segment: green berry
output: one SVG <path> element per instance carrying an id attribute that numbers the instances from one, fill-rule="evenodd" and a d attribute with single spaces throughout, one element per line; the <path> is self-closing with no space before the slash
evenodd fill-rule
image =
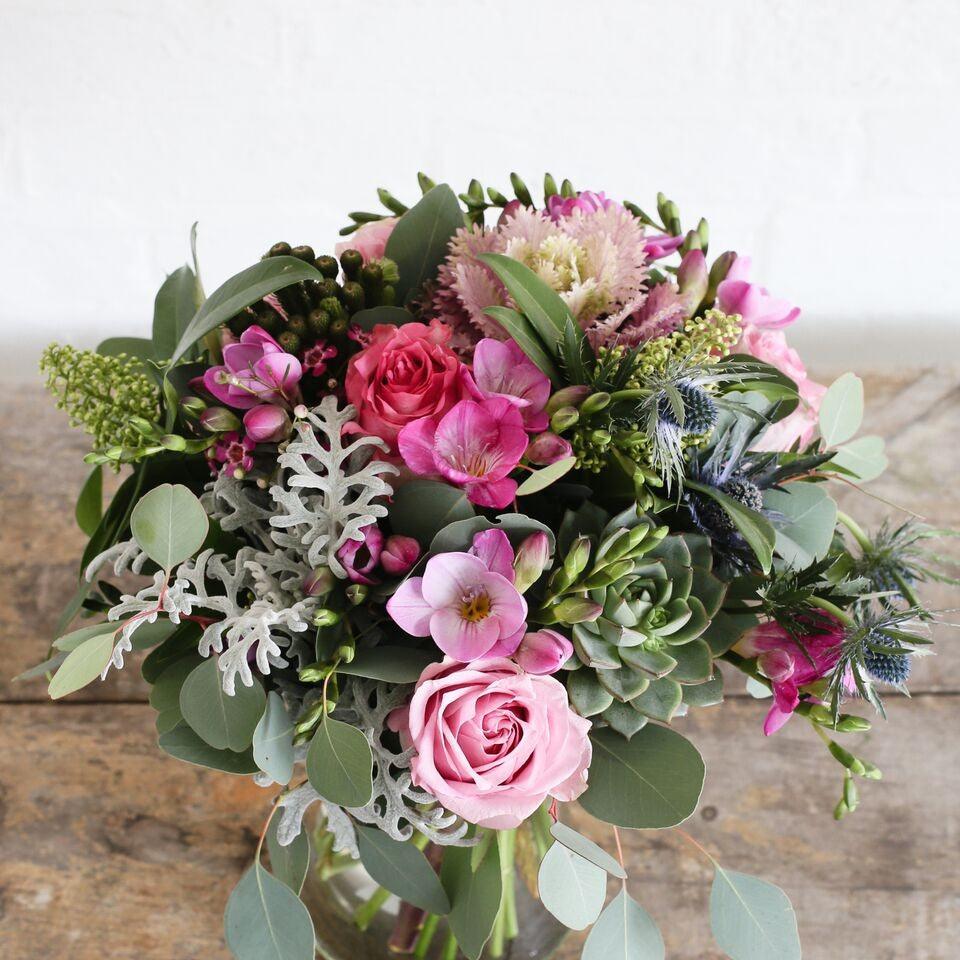
<path id="1" fill-rule="evenodd" d="M 295 333 L 287 330 L 278 335 L 277 341 L 286 353 L 295 354 L 301 349 L 301 338 Z"/>
<path id="2" fill-rule="evenodd" d="M 365 296 L 363 287 L 358 283 L 354 281 L 349 281 L 343 285 L 343 300 L 348 312 L 351 314 L 355 313 L 364 308 L 365 302 Z"/>
<path id="3" fill-rule="evenodd" d="M 363 264 L 363 258 L 359 251 L 352 249 L 348 249 L 341 254 L 340 259 L 340 263 L 345 276 L 351 280 L 355 279 Z"/>
<path id="4" fill-rule="evenodd" d="M 330 315 L 324 310 L 319 308 L 312 311 L 307 318 L 307 325 L 310 330 L 316 337 L 321 338 L 327 335 L 330 323 Z"/>
<path id="5" fill-rule="evenodd" d="M 319 257 L 314 261 L 314 265 L 324 278 L 331 279 L 336 279 L 339 273 L 340 267 L 335 257 L 328 255 L 324 255 Z"/>
<path id="6" fill-rule="evenodd" d="M 291 254 L 291 245 L 285 242 L 278 242 L 271 247 L 266 255 L 267 257 L 288 256 Z"/>

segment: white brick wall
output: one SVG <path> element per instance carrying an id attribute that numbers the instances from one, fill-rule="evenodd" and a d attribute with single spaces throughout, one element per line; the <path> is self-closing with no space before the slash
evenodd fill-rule
<path id="1" fill-rule="evenodd" d="M 228 0 L 0 0 L 0 373 L 28 373 L 42 344 L 54 336 L 87 346 L 106 334 L 148 330 L 153 293 L 166 272 L 185 260 L 189 224 L 199 219 L 201 264 L 209 290 L 280 238 L 329 249 L 347 210 L 371 207 L 379 184 L 412 198 L 417 168 L 464 185 L 471 175 L 503 188 L 511 168 L 535 182 L 544 170 L 648 205 L 659 188 L 669 193 L 689 218 L 709 217 L 716 247 L 750 251 L 766 284 L 806 309 L 794 337 L 815 366 L 955 360 L 960 339 L 960 180 L 957 176 L 960 6 L 955 0 L 688 0 L 681 2 L 530 0 L 325 0 L 302 4 Z"/>

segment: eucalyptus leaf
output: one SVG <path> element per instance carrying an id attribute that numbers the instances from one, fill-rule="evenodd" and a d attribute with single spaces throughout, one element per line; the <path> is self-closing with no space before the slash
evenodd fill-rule
<path id="1" fill-rule="evenodd" d="M 593 863 L 612 876 L 624 880 L 628 874 L 617 860 L 598 845 L 558 820 L 553 823 L 550 828 L 550 833 L 557 841 L 582 857 Z"/>
<path id="2" fill-rule="evenodd" d="M 271 820 L 266 836 L 266 843 L 269 854 L 270 872 L 279 880 L 291 889 L 295 895 L 299 895 L 305 881 L 310 862 L 310 848 L 309 831 L 301 830 L 290 843 L 283 845 L 279 842 L 278 833 L 281 817 L 275 814 Z"/>
<path id="3" fill-rule="evenodd" d="M 606 892 L 606 873 L 603 869 L 559 842 L 554 842 L 548 850 L 541 863 L 538 875 L 538 890 L 542 905 L 558 920 L 570 929 L 583 930 L 596 920 L 602 910 Z"/>
<path id="4" fill-rule="evenodd" d="M 217 750 L 206 743 L 185 723 L 181 722 L 172 729 L 160 735 L 158 744 L 163 751 L 174 758 L 193 764 L 237 775 L 249 775 L 257 772 L 258 768 L 254 760 L 250 749 L 240 753 L 229 750 Z"/>
<path id="5" fill-rule="evenodd" d="M 665 944 L 659 931 L 651 917 L 623 888 L 603 911 L 587 937 L 582 954 L 582 960 L 665 960 Z"/>
<path id="6" fill-rule="evenodd" d="M 577 459 L 574 455 L 555 462 L 530 474 L 518 487 L 516 491 L 516 496 L 524 496 L 539 492 L 545 489 L 568 473 L 575 467 Z"/>
<path id="7" fill-rule="evenodd" d="M 717 864 L 710 899 L 711 928 L 718 945 L 733 960 L 801 960 L 801 949 L 795 913 L 786 895 L 780 888 L 761 879 L 733 871 L 727 871 Z"/>
<path id="8" fill-rule="evenodd" d="M 80 689 L 99 677 L 109 662 L 114 646 L 114 635 L 119 626 L 112 623 L 108 625 L 101 625 L 101 632 L 91 636 L 70 652 L 57 670 L 48 687 L 49 696 L 53 699 L 58 699 Z"/>
<path id="9" fill-rule="evenodd" d="M 485 857 L 474 869 L 471 865 L 471 848 L 449 846 L 445 848 L 441 872 L 441 880 L 451 905 L 448 924 L 461 950 L 469 960 L 479 960 L 493 927 L 501 903 L 502 883 L 498 844 L 491 842 Z"/>
<path id="10" fill-rule="evenodd" d="M 191 672 L 184 682 L 179 698 L 180 709 L 185 721 L 210 746 L 220 750 L 227 749 L 239 752 L 251 746 L 255 729 L 265 710 L 266 697 L 262 686 L 256 679 L 250 687 L 239 683 L 233 696 L 228 695 L 223 691 L 222 677 L 215 656 L 205 660 Z"/>
<path id="11" fill-rule="evenodd" d="M 288 784 L 293 774 L 294 764 L 293 735 L 294 729 L 282 698 L 277 692 L 271 691 L 267 696 L 266 707 L 253 732 L 252 744 L 253 756 L 260 770 L 278 784 Z"/>
<path id="12" fill-rule="evenodd" d="M 649 724 L 628 740 L 609 729 L 594 730 L 590 736 L 594 747 L 588 788 L 580 798 L 581 804 L 592 816 L 618 826 L 646 829 L 671 827 L 680 823 L 693 813 L 699 800 L 705 772 L 702 758 L 693 745 L 678 733 L 665 727 Z"/>
<path id="13" fill-rule="evenodd" d="M 366 738 L 360 730 L 346 723 L 326 717 L 316 730 L 307 752 L 306 761 L 306 770 L 309 781 L 322 798 L 338 806 L 349 807 L 362 807 L 370 801 L 373 792 L 372 771 L 372 753 Z"/>
<path id="14" fill-rule="evenodd" d="M 64 661 L 68 654 L 62 651 L 58 651 L 49 658 L 31 667 L 14 677 L 12 682 L 26 681 L 43 677 L 50 673 L 54 672 Z"/>
<path id="15" fill-rule="evenodd" d="M 147 655 L 141 666 L 141 674 L 146 682 L 154 684 L 167 668 L 173 663 L 197 653 L 197 648 L 202 632 L 201 627 L 195 622 L 182 620 L 170 636 Z"/>
<path id="16" fill-rule="evenodd" d="M 358 311 L 350 317 L 350 322 L 369 332 L 377 325 L 383 324 L 400 326 L 415 319 L 409 311 L 403 308 L 389 305 L 382 305 Z"/>
<path id="17" fill-rule="evenodd" d="M 837 506 L 822 484 L 795 482 L 786 485 L 782 490 L 771 489 L 764 492 L 763 501 L 776 533 L 776 550 L 790 568 L 797 569 L 806 569 L 826 556 L 832 543 L 837 519 Z"/>
<path id="18" fill-rule="evenodd" d="M 819 412 L 819 426 L 822 439 L 826 445 L 832 447 L 845 442 L 854 436 L 862 423 L 864 407 L 863 382 L 854 374 L 848 372 L 839 377 L 828 389 L 821 402 Z"/>
<path id="19" fill-rule="evenodd" d="M 405 901 L 436 915 L 446 915 L 450 910 L 450 902 L 437 874 L 422 851 L 410 841 L 397 841 L 378 828 L 357 823 L 355 828 L 360 859 L 365 869 L 376 882 Z"/>
<path id="20" fill-rule="evenodd" d="M 351 663 L 341 663 L 337 670 L 339 674 L 357 676 L 392 683 L 412 683 L 418 680 L 426 666 L 439 660 L 440 656 L 436 650 L 422 650 L 406 647 L 382 645 L 375 647 L 358 649 Z"/>
<path id="21" fill-rule="evenodd" d="M 830 463 L 852 472 L 860 482 L 867 482 L 877 478 L 887 469 L 889 461 L 885 453 L 885 443 L 882 437 L 870 435 L 856 438 L 845 444 L 837 450 Z"/>
<path id="22" fill-rule="evenodd" d="M 130 519 L 131 532 L 141 549 L 164 570 L 168 571 L 194 554 L 202 545 L 207 535 L 209 523 L 206 513 L 197 497 L 183 484 L 162 484 L 151 490 L 140 499 L 133 510 Z"/>
<path id="23" fill-rule="evenodd" d="M 102 464 L 97 464 L 89 473 L 81 489 L 76 505 L 75 512 L 76 522 L 83 533 L 90 537 L 94 534 L 101 520 L 103 512 L 102 497 L 103 484 L 102 479 Z"/>
<path id="24" fill-rule="evenodd" d="M 187 678 L 194 669 L 203 662 L 202 658 L 194 651 L 191 655 L 175 661 L 166 667 L 151 688 L 149 696 L 149 703 L 157 712 L 171 714 L 175 711 L 179 718 L 177 722 L 183 719 L 180 709 L 180 693 Z"/>
<path id="25" fill-rule="evenodd" d="M 390 513 L 391 524 L 395 533 L 412 537 L 425 547 L 430 544 L 434 537 L 450 523 L 475 516 L 475 512 L 462 490 L 441 482 L 430 480 L 414 480 L 404 484 L 395 492 Z"/>
<path id="26" fill-rule="evenodd" d="M 465 552 L 469 550 L 477 534 L 490 529 L 499 529 L 505 533 L 513 547 L 517 548 L 524 539 L 535 533 L 545 533 L 549 542 L 549 553 L 553 554 L 555 547 L 555 534 L 546 524 L 520 513 L 507 513 L 499 515 L 492 520 L 483 516 L 477 516 L 448 524 L 432 540 L 429 547 L 430 553 Z"/>
<path id="27" fill-rule="evenodd" d="M 78 628 L 53 641 L 53 645 L 55 649 L 69 653 L 91 638 L 106 633 L 115 633 L 122 625 L 118 622 L 101 622 Z"/>
<path id="28" fill-rule="evenodd" d="M 309 911 L 295 893 L 285 884 L 257 863 L 246 872 L 229 897 L 224 918 L 225 940 L 236 960 L 315 960 L 315 933 Z"/>
<path id="29" fill-rule="evenodd" d="M 143 366 L 147 372 L 155 370 L 151 362 L 155 360 L 155 355 L 152 341 L 144 337 L 108 337 L 97 346 L 97 353 L 107 356 L 118 356 L 122 354 L 134 359 L 144 361 Z"/>

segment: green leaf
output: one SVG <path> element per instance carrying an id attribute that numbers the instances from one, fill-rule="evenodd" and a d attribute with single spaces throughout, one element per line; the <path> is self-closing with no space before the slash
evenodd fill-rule
<path id="1" fill-rule="evenodd" d="M 153 648 L 166 641 L 180 628 L 167 618 L 157 619 L 154 623 L 146 622 L 141 623 L 131 637 L 131 643 L 134 651 L 141 651 Z"/>
<path id="2" fill-rule="evenodd" d="M 475 517 L 475 511 L 462 490 L 438 481 L 428 480 L 414 480 L 404 484 L 396 491 L 390 511 L 391 524 L 394 533 L 413 537 L 423 546 L 430 544 L 436 534 L 452 522 Z"/>
<path id="3" fill-rule="evenodd" d="M 102 622 L 79 628 L 56 639 L 52 644 L 55 649 L 69 653 L 84 643 L 90 638 L 104 634 L 105 632 L 114 633 L 122 626 L 119 622 Z"/>
<path id="4" fill-rule="evenodd" d="M 146 682 L 152 684 L 157 682 L 159 678 L 171 664 L 196 653 L 202 631 L 199 625 L 191 621 L 181 621 L 172 634 L 145 658 L 141 667 L 141 674 Z"/>
<path id="5" fill-rule="evenodd" d="M 152 344 L 154 356 L 161 361 L 172 356 L 196 311 L 196 277 L 189 266 L 185 265 L 168 275 L 155 297 L 152 331 Z"/>
<path id="6" fill-rule="evenodd" d="M 58 699 L 78 690 L 99 677 L 110 661 L 114 645 L 114 633 L 119 628 L 118 624 L 101 625 L 101 632 L 86 639 L 68 654 L 49 684 L 48 692 L 51 699 Z"/>
<path id="7" fill-rule="evenodd" d="M 670 676 L 652 680 L 646 688 L 637 696 L 631 700 L 631 705 L 639 712 L 651 718 L 665 723 L 671 720 L 682 703 L 682 688 L 674 678 Z"/>
<path id="8" fill-rule="evenodd" d="M 377 325 L 384 324 L 400 326 L 415 319 L 409 311 L 401 307 L 383 305 L 362 310 L 355 313 L 350 317 L 350 322 L 369 332 Z"/>
<path id="9" fill-rule="evenodd" d="M 795 914 L 788 898 L 780 888 L 758 878 L 723 869 L 717 863 L 710 899 L 711 928 L 718 945 L 733 960 L 801 960 L 801 950 Z"/>
<path id="10" fill-rule="evenodd" d="M 151 362 L 155 359 L 152 341 L 146 338 L 132 337 L 112 337 L 104 340 L 97 346 L 97 353 L 106 356 L 117 356 L 121 354 L 146 362 L 142 365 L 149 370 L 155 370 Z"/>
<path id="11" fill-rule="evenodd" d="M 425 282 L 435 278 L 440 266 L 447 255 L 449 243 L 458 229 L 464 226 L 464 216 L 454 193 L 447 184 L 439 184 L 427 192 L 418 203 L 401 216 L 386 243 L 385 256 L 395 261 L 399 271 L 399 280 L 396 287 L 398 301 L 407 303 L 422 287 Z"/>
<path id="12" fill-rule="evenodd" d="M 709 646 L 703 639 L 697 639 L 687 643 L 671 648 L 671 652 L 677 663 L 675 670 L 670 674 L 671 678 L 683 684 L 699 684 L 708 681 L 713 673 L 713 667 L 712 654 Z"/>
<path id="13" fill-rule="evenodd" d="M 353 660 L 349 663 L 341 663 L 337 670 L 339 674 L 357 676 L 392 683 L 411 683 L 417 681 L 427 665 L 440 659 L 438 652 L 404 647 L 384 645 L 370 648 L 361 648 L 357 650 Z"/>
<path id="14" fill-rule="evenodd" d="M 587 938 L 582 953 L 582 960 L 665 960 L 665 944 L 659 931 L 649 914 L 623 889 L 603 911 Z"/>
<path id="15" fill-rule="evenodd" d="M 252 743 L 253 756 L 259 768 L 278 784 L 288 784 L 293 774 L 294 764 L 293 735 L 294 728 L 282 699 L 278 693 L 271 691 L 267 696 L 266 707 L 253 732 Z"/>
<path id="16" fill-rule="evenodd" d="M 837 518 L 837 505 L 821 484 L 796 482 L 786 485 L 783 490 L 769 489 L 763 495 L 764 507 L 769 511 L 776 534 L 776 550 L 790 568 L 805 569 L 826 556 L 833 540 Z"/>
<path id="17" fill-rule="evenodd" d="M 82 487 L 76 504 L 75 511 L 76 522 L 83 533 L 90 537 L 94 534 L 101 520 L 103 511 L 102 500 L 102 465 L 98 464 L 91 470 Z"/>
<path id="18" fill-rule="evenodd" d="M 554 917 L 570 929 L 583 930 L 596 920 L 602 910 L 606 892 L 606 874 L 604 870 L 589 860 L 582 857 L 561 843 L 555 842 L 549 848 L 540 865 L 537 884 L 541 903 Z"/>
<path id="19" fill-rule="evenodd" d="M 290 888 L 257 863 L 246 872 L 229 897 L 224 918 L 225 937 L 227 945 L 236 960 L 314 960 L 315 933 L 309 912 L 304 904 Z"/>
<path id="20" fill-rule="evenodd" d="M 568 316 L 564 326 L 561 353 L 568 380 L 573 384 L 583 384 L 588 382 L 588 376 L 587 367 L 584 355 L 588 353 L 592 363 L 594 354 L 582 332 L 572 317 Z"/>
<path id="21" fill-rule="evenodd" d="M 294 257 L 281 256 L 267 258 L 242 271 L 227 281 L 206 299 L 189 322 L 181 337 L 171 358 L 171 366 L 184 357 L 196 341 L 266 295 L 298 282 L 306 280 L 322 280 L 322 276 L 314 266 Z"/>
<path id="22" fill-rule="evenodd" d="M 360 858 L 366 870 L 377 883 L 405 901 L 433 914 L 446 915 L 450 910 L 450 902 L 437 874 L 421 850 L 410 841 L 401 842 L 392 838 L 376 827 L 363 825 L 358 823 L 355 827 Z"/>
<path id="23" fill-rule="evenodd" d="M 207 516 L 197 497 L 184 485 L 161 484 L 143 496 L 134 507 L 130 520 L 131 531 L 140 548 L 164 570 L 169 572 L 175 566 L 195 553 L 202 545 L 207 535 L 209 523 Z"/>
<path id="24" fill-rule="evenodd" d="M 568 473 L 576 464 L 577 457 L 569 456 L 532 473 L 517 487 L 516 496 L 523 496 L 533 494 L 545 489 Z"/>
<path id="25" fill-rule="evenodd" d="M 215 657 L 210 657 L 194 669 L 186 679 L 180 692 L 179 705 L 185 721 L 206 743 L 218 750 L 228 749 L 238 753 L 250 747 L 256 727 L 265 710 L 266 698 L 262 685 L 256 679 L 251 687 L 238 683 L 234 696 L 227 695 L 223 690 L 221 674 Z"/>
<path id="26" fill-rule="evenodd" d="M 281 845 L 277 835 L 281 817 L 275 815 L 272 819 L 266 836 L 271 872 L 275 877 L 291 889 L 295 895 L 299 895 L 304 883 L 309 865 L 310 855 L 309 830 L 301 830 L 288 845 Z"/>
<path id="27" fill-rule="evenodd" d="M 350 807 L 360 807 L 368 803 L 372 795 L 372 753 L 366 738 L 360 730 L 346 723 L 326 717 L 315 732 L 306 755 L 306 770 L 309 781 L 321 797 L 339 806 Z"/>
<path id="28" fill-rule="evenodd" d="M 771 568 L 776 533 L 772 525 L 766 518 L 713 487 L 688 478 L 684 480 L 685 485 L 712 499 L 722 507 L 754 553 L 764 573 L 768 573 Z"/>
<path id="29" fill-rule="evenodd" d="M 836 446 L 852 438 L 859 428 L 863 418 L 864 405 L 863 382 L 854 374 L 849 372 L 844 374 L 831 385 L 822 399 L 819 412 L 819 426 L 822 439 L 827 446 Z"/>
<path id="30" fill-rule="evenodd" d="M 880 476 L 887 468 L 889 462 L 885 452 L 885 443 L 882 437 L 870 435 L 854 439 L 838 449 L 830 462 L 853 473 L 860 482 L 867 482 Z"/>
<path id="31" fill-rule="evenodd" d="M 477 534 L 490 529 L 499 529 L 505 533 L 513 547 L 517 548 L 523 540 L 533 533 L 545 533 L 549 542 L 549 553 L 553 554 L 555 547 L 555 534 L 546 524 L 520 513 L 508 513 L 499 515 L 492 520 L 483 516 L 477 516 L 464 520 L 456 521 L 444 527 L 432 540 L 429 547 L 429 553 L 465 552 L 469 550 Z"/>
<path id="32" fill-rule="evenodd" d="M 555 821 L 550 828 L 551 835 L 560 843 L 575 853 L 599 867 L 607 873 L 619 879 L 626 879 L 627 873 L 617 860 L 598 845 L 560 821 Z"/>
<path id="33" fill-rule="evenodd" d="M 65 652 L 59 651 L 49 658 L 13 677 L 12 682 L 26 681 L 43 677 L 57 669 L 64 661 L 67 655 Z"/>
<path id="34" fill-rule="evenodd" d="M 618 826 L 647 829 L 675 826 L 691 815 L 698 803 L 704 780 L 704 765 L 701 756 L 689 741 L 671 729 L 649 724 L 628 740 L 609 729 L 594 730 L 590 735 L 594 747 L 588 788 L 580 798 L 581 804 L 592 816 Z"/>
<path id="35" fill-rule="evenodd" d="M 685 705 L 696 707 L 704 707 L 716 705 L 723 701 L 723 674 L 717 669 L 713 676 L 704 683 L 683 686 L 683 701 Z"/>
<path id="36" fill-rule="evenodd" d="M 476 869 L 471 868 L 471 848 L 449 846 L 445 848 L 441 874 L 441 880 L 451 905 L 448 924 L 467 960 L 478 960 L 489 937 L 500 906 L 502 891 L 502 881 L 498 845 L 491 842 L 486 855 Z"/>
<path id="37" fill-rule="evenodd" d="M 755 613 L 741 613 L 731 614 L 721 610 L 716 614 L 702 637 L 710 647 L 714 657 L 718 657 L 733 647 L 743 636 L 750 629 L 757 625 L 758 619 Z"/>
<path id="38" fill-rule="evenodd" d="M 158 742 L 159 747 L 170 756 L 189 763 L 237 775 L 249 775 L 259 771 L 250 749 L 240 753 L 229 750 L 217 750 L 205 742 L 185 723 L 181 722 L 172 729 L 160 735 Z"/>
<path id="39" fill-rule="evenodd" d="M 497 321 L 517 344 L 528 358 L 549 378 L 555 388 L 563 387 L 565 382 L 550 352 L 546 349 L 527 319 L 518 312 L 506 307 L 492 306 L 482 311 Z"/>
<path id="40" fill-rule="evenodd" d="M 194 669 L 203 662 L 198 653 L 194 652 L 189 656 L 176 661 L 168 666 L 161 674 L 150 690 L 149 703 L 158 713 L 165 713 L 169 716 L 177 715 L 177 724 L 183 719 L 180 709 L 180 693 L 187 678 Z"/>

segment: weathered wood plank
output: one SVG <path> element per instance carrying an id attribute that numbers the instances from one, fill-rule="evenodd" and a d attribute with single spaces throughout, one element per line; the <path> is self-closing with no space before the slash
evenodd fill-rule
<path id="1" fill-rule="evenodd" d="M 14 958 L 197 960 L 227 958 L 221 939 L 221 913 L 228 892 L 250 860 L 270 794 L 247 781 L 177 763 L 156 752 L 150 711 L 139 705 L 19 705 L 0 706 L 6 749 L 0 757 L 0 787 L 4 816 L 0 837 L 0 954 Z M 960 697 L 927 696 L 893 704 L 891 720 L 858 748 L 886 771 L 884 782 L 864 785 L 862 809 L 839 826 L 829 817 L 839 789 L 839 771 L 812 732 L 796 719 L 769 741 L 759 735 L 764 705 L 736 700 L 719 709 L 698 712 L 680 727 L 703 751 L 709 772 L 701 806 L 687 828 L 729 867 L 762 876 L 785 887 L 798 911 L 806 960 L 905 960 L 953 959 L 960 922 L 960 863 L 954 853 L 960 818 L 960 742 L 947 734 L 955 730 Z M 710 874 L 703 860 L 674 830 L 652 834 L 624 832 L 632 890 L 662 926 L 671 960 L 721 960 L 711 942 L 706 911 Z M 609 848 L 610 831 L 577 812 L 576 822 Z M 567 960 L 577 957 L 575 940 L 561 954 Z"/>

